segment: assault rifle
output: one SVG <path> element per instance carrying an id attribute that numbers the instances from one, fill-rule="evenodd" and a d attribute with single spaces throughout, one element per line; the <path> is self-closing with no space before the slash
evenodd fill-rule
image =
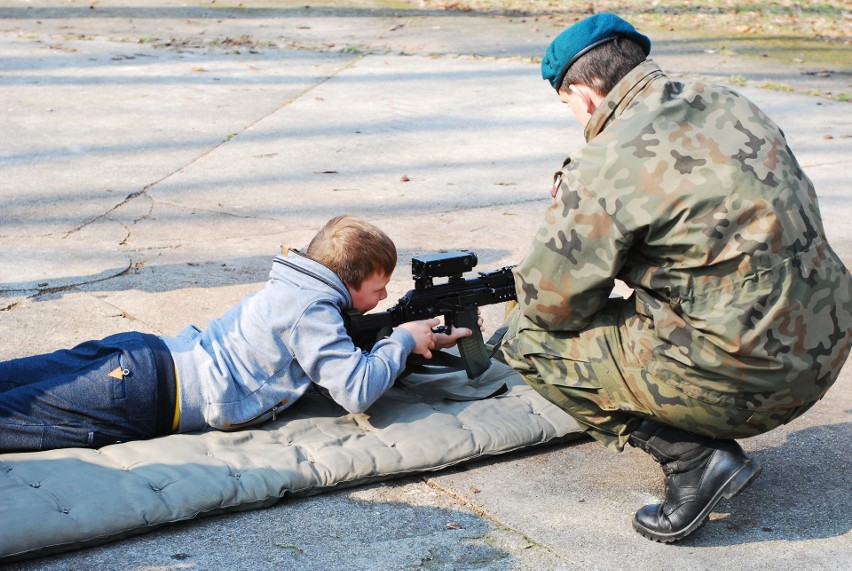
<path id="1" fill-rule="evenodd" d="M 515 285 L 510 266 L 490 272 L 479 272 L 478 277 L 465 279 L 462 275 L 473 268 L 478 262 L 475 253 L 466 251 L 449 251 L 412 258 L 412 271 L 415 287 L 400 298 L 396 305 L 385 311 L 363 314 L 353 309 L 345 316 L 347 330 L 357 346 L 369 351 L 380 336 L 402 323 L 443 315 L 445 325 L 435 331 L 449 333 L 452 327 L 466 327 L 472 330 L 473 336 L 459 339 L 457 343 L 468 377 L 472 379 L 482 374 L 490 365 L 490 359 L 478 323 L 478 307 L 516 299 Z M 445 283 L 433 284 L 433 278 L 448 277 Z"/>

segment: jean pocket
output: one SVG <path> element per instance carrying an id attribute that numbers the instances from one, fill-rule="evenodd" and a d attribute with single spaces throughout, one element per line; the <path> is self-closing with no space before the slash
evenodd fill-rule
<path id="1" fill-rule="evenodd" d="M 124 355 L 120 353 L 116 362 L 117 366 L 111 369 L 108 375 L 111 381 L 112 396 L 113 400 L 124 400 L 127 396 L 126 378 L 132 374 L 126 363 Z"/>

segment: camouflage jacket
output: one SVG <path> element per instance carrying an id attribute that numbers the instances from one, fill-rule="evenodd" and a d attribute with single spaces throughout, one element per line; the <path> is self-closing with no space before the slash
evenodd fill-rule
<path id="1" fill-rule="evenodd" d="M 616 278 L 634 288 L 631 317 L 621 328 L 622 347 L 610 348 L 614 360 L 627 359 L 686 394 L 709 402 L 759 410 L 787 409 L 818 400 L 833 382 L 848 353 L 852 327 L 852 287 L 848 271 L 826 241 L 814 189 L 788 147 L 782 131 L 749 100 L 725 88 L 701 83 L 686 84 L 670 80 L 650 59 L 629 73 L 605 98 L 586 127 L 587 145 L 569 157 L 555 177 L 554 197 L 528 256 L 515 270 L 519 304 L 530 328 L 564 332 L 584 330 L 606 305 Z"/>

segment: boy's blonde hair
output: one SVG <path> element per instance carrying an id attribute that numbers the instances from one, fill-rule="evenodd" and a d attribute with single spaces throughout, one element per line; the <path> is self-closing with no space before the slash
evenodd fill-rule
<path id="1" fill-rule="evenodd" d="M 306 252 L 307 257 L 327 267 L 336 273 L 346 285 L 358 290 L 363 281 L 375 274 L 381 274 L 390 277 L 397 263 L 397 253 L 395 245 L 385 233 L 371 223 L 349 215 L 340 215 L 327 222 L 311 241 Z"/>

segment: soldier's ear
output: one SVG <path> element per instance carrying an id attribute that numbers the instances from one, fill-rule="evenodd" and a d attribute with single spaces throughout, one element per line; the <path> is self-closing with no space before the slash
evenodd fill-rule
<path id="1" fill-rule="evenodd" d="M 597 107 L 601 99 L 590 87 L 583 84 L 571 84 L 568 88 L 571 93 L 578 98 L 582 105 L 582 109 L 589 115 L 593 114 Z"/>

